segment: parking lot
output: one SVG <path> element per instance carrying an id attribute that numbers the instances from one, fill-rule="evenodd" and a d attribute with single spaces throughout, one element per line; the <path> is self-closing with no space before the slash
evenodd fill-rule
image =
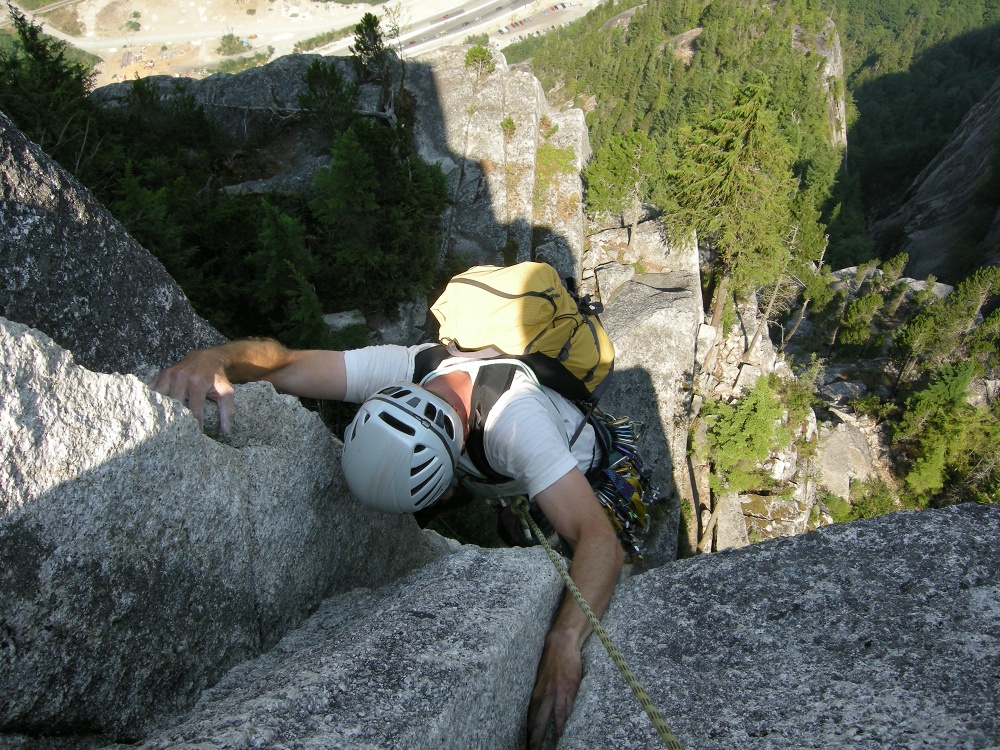
<path id="1" fill-rule="evenodd" d="M 502 44 L 508 44 L 514 41 L 520 41 L 531 36 L 541 36 L 568 24 L 572 20 L 576 18 L 578 14 L 567 13 L 577 4 L 562 2 L 545 7 L 541 10 L 535 10 L 532 15 L 514 20 L 492 32 L 491 36 L 497 34 L 503 37 Z"/>

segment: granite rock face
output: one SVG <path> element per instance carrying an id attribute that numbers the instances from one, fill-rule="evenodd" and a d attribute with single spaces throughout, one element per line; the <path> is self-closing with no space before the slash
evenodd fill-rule
<path id="1" fill-rule="evenodd" d="M 0 113 L 0 315 L 42 330 L 74 354 L 80 364 L 97 371 L 139 373 L 174 362 L 192 348 L 222 343 L 223 337 L 194 313 L 186 297 L 161 264 L 136 242 L 87 189 L 47 157 Z"/>
<path id="2" fill-rule="evenodd" d="M 448 545 L 420 532 L 412 518 L 371 514 L 350 497 L 339 469 L 340 444 L 315 415 L 264 383 L 237 387 L 237 424 L 231 437 L 217 440 L 203 433 L 183 405 L 154 393 L 135 377 L 94 373 L 76 365 L 71 356 L 41 333 L 0 319 L 0 601 L 0 731 L 55 733 L 99 731 L 124 738 L 139 738 L 155 719 L 188 706 L 229 668 L 271 647 L 284 632 L 300 623 L 328 593 L 389 582 L 445 552 Z"/>
<path id="3" fill-rule="evenodd" d="M 378 591 L 359 590 L 328 599 L 313 616 L 266 655 L 231 672 L 178 724 L 151 736 L 140 746 L 145 750 L 190 747 L 215 750 L 255 747 L 380 748 L 522 748 L 527 706 L 549 618 L 537 614 L 553 611 L 563 585 L 542 550 L 490 550 L 468 547 Z"/>
<path id="4" fill-rule="evenodd" d="M 418 103 L 414 133 L 418 153 L 426 162 L 439 164 L 446 177 L 452 204 L 445 212 L 443 250 L 472 264 L 513 262 L 531 259 L 534 226 L 547 227 L 544 248 L 538 250 L 546 261 L 565 273 L 579 271 L 584 241 L 581 182 L 578 172 L 541 175 L 538 155 L 543 143 L 557 149 L 572 149 L 574 163 L 580 168 L 589 156 L 589 138 L 580 110 L 557 113 L 550 111 L 540 85 L 531 74 L 509 69 L 502 55 L 494 51 L 494 70 L 478 76 L 464 65 L 465 46 L 430 51 L 407 65 L 406 87 Z"/>
<path id="5" fill-rule="evenodd" d="M 1000 108 L 1000 81 L 998 81 L 980 102 L 969 111 L 943 148 L 916 178 L 903 198 L 903 203 L 894 213 L 872 224 L 871 231 L 877 239 L 889 233 L 901 233 L 904 238 L 898 251 L 909 254 L 906 275 L 923 279 L 929 274 L 948 279 L 948 272 L 969 248 L 961 239 L 965 231 L 965 217 L 979 185 L 989 170 L 992 139 Z M 986 247 L 1000 235 L 1000 221 L 994 216 L 991 230 L 985 242 Z M 991 263 L 1000 263 L 994 248 Z"/>
<path id="6" fill-rule="evenodd" d="M 899 512 L 873 520 L 826 527 L 806 535 L 685 560 L 629 579 L 621 586 L 603 623 L 683 746 L 698 750 L 805 748 L 994 748 L 1000 741 L 1000 577 L 993 552 L 1000 547 L 1000 508 L 967 504 L 939 511 Z M 587 674 L 559 750 L 663 747 L 651 724 L 599 642 L 589 642 L 585 653 Z"/>
<path id="7" fill-rule="evenodd" d="M 639 275 L 621 286 L 606 306 L 602 321 L 616 349 L 615 370 L 611 387 L 601 400 L 601 407 L 610 414 L 629 417 L 646 425 L 647 433 L 641 444 L 645 462 L 652 470 L 653 480 L 665 497 L 654 516 L 654 528 L 646 545 L 645 565 L 659 565 L 676 557 L 679 514 L 676 486 L 682 482 L 686 467 L 687 436 L 691 417 L 691 385 L 694 376 L 697 333 L 703 319 L 701 294 L 695 254 L 679 251 L 674 258 L 678 269 L 672 273 Z"/>

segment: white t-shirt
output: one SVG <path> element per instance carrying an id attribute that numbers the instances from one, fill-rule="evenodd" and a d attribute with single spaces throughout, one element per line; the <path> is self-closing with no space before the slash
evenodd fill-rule
<path id="1" fill-rule="evenodd" d="M 529 374 L 517 370 L 510 388 L 502 395 L 489 413 L 484 429 L 484 449 L 490 468 L 515 480 L 501 485 L 485 485 L 474 481 L 479 474 L 464 451 L 459 462 L 465 483 L 485 496 L 502 497 L 524 494 L 532 498 L 576 467 L 585 473 L 596 463 L 599 452 L 591 424 L 587 424 L 571 449 L 568 442 L 584 418 L 579 408 L 558 393 L 536 383 Z M 391 383 L 413 380 L 416 353 L 430 345 L 407 347 L 388 345 L 348 351 L 344 352 L 347 380 L 346 401 L 360 403 Z M 440 374 L 455 369 L 467 372 L 474 382 L 480 367 L 489 365 L 481 360 L 453 358 L 444 361 L 434 373 Z"/>

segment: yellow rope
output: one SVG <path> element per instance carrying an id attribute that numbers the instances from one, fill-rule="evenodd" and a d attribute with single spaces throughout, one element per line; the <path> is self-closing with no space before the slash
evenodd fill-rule
<path id="1" fill-rule="evenodd" d="M 556 553 L 548 543 L 543 534 L 528 512 L 528 500 L 522 496 L 513 499 L 512 508 L 520 520 L 526 532 L 532 532 L 541 544 L 562 578 L 567 588 L 571 592 L 603 644 L 611 658 L 639 701 L 668 750 L 683 750 L 682 746 L 661 716 L 650 698 L 584 598 L 569 575 Z"/>

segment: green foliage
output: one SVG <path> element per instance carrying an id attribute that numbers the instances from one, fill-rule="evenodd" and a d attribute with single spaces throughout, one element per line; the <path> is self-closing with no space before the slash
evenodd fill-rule
<path id="1" fill-rule="evenodd" d="M 32 11 L 37 10 L 61 1 L 59 0 L 20 0 L 18 4 L 20 6 L 25 10 Z"/>
<path id="2" fill-rule="evenodd" d="M 950 295 L 942 301 L 931 298 L 919 306 L 919 311 L 899 333 L 895 341 L 895 350 L 900 369 L 899 381 L 904 383 L 914 370 L 919 374 L 921 368 L 935 370 L 950 362 L 956 362 L 968 355 L 974 355 L 985 360 L 995 348 L 998 332 L 990 325 L 976 326 L 982 311 L 992 297 L 1000 292 L 1000 267 L 982 268 L 960 283 Z"/>
<path id="3" fill-rule="evenodd" d="M 309 120 L 328 133 L 339 132 L 346 128 L 355 118 L 354 103 L 357 96 L 357 83 L 347 81 L 339 71 L 336 61 L 331 59 L 314 60 L 307 69 L 304 76 L 305 90 L 298 95 L 298 103 L 306 112 Z"/>
<path id="4" fill-rule="evenodd" d="M 771 451 L 788 446 L 792 437 L 781 423 L 784 407 L 768 378 L 759 378 L 752 388 L 734 405 L 717 402 L 708 402 L 703 411 L 709 423 L 708 443 L 713 469 L 713 490 L 739 492 L 767 485 L 767 479 L 756 469 L 756 464 L 766 458 Z"/>
<path id="5" fill-rule="evenodd" d="M 345 307 L 387 310 L 417 294 L 426 294 L 431 283 L 437 244 L 438 222 L 446 200 L 445 178 L 436 166 L 427 165 L 410 152 L 405 131 L 359 120 L 336 138 L 332 151 L 333 164 L 317 173 L 315 183 L 319 194 L 309 203 L 322 237 L 317 252 L 318 267 L 316 279 L 319 289 L 334 294 Z"/>
<path id="6" fill-rule="evenodd" d="M 467 36 L 464 40 L 462 44 L 477 45 L 485 47 L 489 44 L 489 35 L 485 32 L 480 34 L 475 34 Z"/>
<path id="7" fill-rule="evenodd" d="M 329 332 L 322 318 L 323 310 L 315 290 L 308 278 L 315 274 L 315 262 L 307 249 L 302 223 L 265 201 L 261 205 L 262 214 L 256 249 L 247 256 L 247 262 L 256 272 L 247 286 L 252 299 L 269 322 L 269 326 L 285 344 L 294 347 L 315 347 L 323 344 Z"/>
<path id="8" fill-rule="evenodd" d="M 87 67 L 68 58 L 66 43 L 41 34 L 41 29 L 12 7 L 9 12 L 17 37 L 8 48 L 0 53 L 0 108 L 28 137 L 59 162 L 75 173 L 92 165 L 99 142 L 91 130 L 97 131 L 102 112 L 87 99 L 92 83 L 92 73 Z"/>
<path id="9" fill-rule="evenodd" d="M 495 70 L 495 65 L 492 60 L 492 54 L 489 49 L 481 44 L 476 44 L 469 49 L 465 57 L 465 68 L 473 70 L 475 74 L 479 77 Z"/>
<path id="10" fill-rule="evenodd" d="M 868 342 L 872 334 L 872 322 L 876 314 L 882 306 L 884 301 L 881 295 L 873 293 L 854 299 L 848 304 L 844 314 L 838 337 L 839 343 L 851 345 L 862 345 Z"/>
<path id="11" fill-rule="evenodd" d="M 695 128 L 683 128 L 679 134 L 679 154 L 676 166 L 668 175 L 667 204 L 674 209 L 671 221 L 682 235 L 688 226 L 696 229 L 702 239 L 709 239 L 716 250 L 716 262 L 721 280 L 715 291 L 717 308 L 728 282 L 732 282 L 732 291 L 743 295 L 770 283 L 781 274 L 789 263 L 792 200 L 797 186 L 791 171 L 793 152 L 778 134 L 775 114 L 766 107 L 767 87 L 761 82 L 744 86 L 733 103 L 724 110 L 706 118 Z"/>
<path id="12" fill-rule="evenodd" d="M 533 192 L 533 202 L 537 212 L 541 213 L 547 195 L 551 193 L 560 175 L 575 174 L 576 170 L 576 155 L 572 146 L 561 148 L 556 147 L 544 140 L 536 151 L 535 182 Z"/>
<path id="13" fill-rule="evenodd" d="M 133 32 L 137 32 L 141 30 L 141 25 L 137 20 L 131 19 L 124 24 L 124 28 L 128 30 Z"/>
<path id="14" fill-rule="evenodd" d="M 859 518 L 873 518 L 893 511 L 899 508 L 900 502 L 892 488 L 884 480 L 875 480 L 851 484 L 851 503 L 854 515 Z"/>
<path id="15" fill-rule="evenodd" d="M 823 504 L 826 508 L 836 523 L 845 523 L 854 520 L 858 517 L 855 513 L 853 508 L 847 500 L 834 495 L 826 494 L 822 500 Z"/>
<path id="16" fill-rule="evenodd" d="M 303 40 L 296 42 L 293 48 L 294 54 L 299 54 L 310 51 L 317 48 L 322 47 L 349 36 L 354 32 L 354 27 L 345 27 L 340 29 L 331 30 Z"/>
<path id="17" fill-rule="evenodd" d="M 883 421 L 895 412 L 895 408 L 891 401 L 889 402 L 885 401 L 875 394 L 866 394 L 855 399 L 850 402 L 851 407 L 857 414 L 870 417 L 877 421 Z"/>
<path id="18" fill-rule="evenodd" d="M 650 178 L 656 173 L 658 166 L 658 155 L 655 145 L 649 137 L 639 132 L 631 132 L 624 135 L 611 136 L 596 153 L 583 172 L 586 186 L 585 199 L 589 213 L 617 215 L 621 216 L 623 224 L 630 223 L 638 217 L 641 202 L 647 200 L 651 195 L 653 184 Z"/>
<path id="19" fill-rule="evenodd" d="M 508 115 L 500 122 L 500 126 L 504 139 L 508 142 L 513 139 L 516 129 L 515 123 L 512 117 Z"/>
<path id="20" fill-rule="evenodd" d="M 274 53 L 274 47 L 268 46 L 265 50 L 250 56 L 241 57 L 234 59 L 224 60 L 217 68 L 219 72 L 234 74 L 252 68 L 262 66 L 269 62 Z"/>
<path id="21" fill-rule="evenodd" d="M 353 57 L 358 74 L 361 80 L 378 81 L 388 86 L 386 75 L 391 58 L 390 51 L 386 46 L 378 17 L 371 13 L 365 13 L 360 21 L 354 28 L 354 44 L 348 48 Z"/>
<path id="22" fill-rule="evenodd" d="M 803 432 L 810 419 L 813 407 L 818 404 L 819 400 L 816 394 L 816 384 L 820 377 L 821 365 L 814 357 L 812 362 L 797 373 L 797 377 L 784 379 L 769 375 L 770 384 L 780 399 L 783 406 L 787 411 L 787 426 L 790 432 L 797 434 Z"/>
<path id="23" fill-rule="evenodd" d="M 236 55 L 250 48 L 249 42 L 231 33 L 227 33 L 221 37 L 220 44 L 216 49 L 216 53 L 226 56 Z"/>
<path id="24" fill-rule="evenodd" d="M 504 55 L 509 64 L 511 65 L 527 61 L 532 58 L 536 51 L 542 48 L 545 44 L 546 38 L 530 36 L 521 41 L 515 42 L 502 49 Z"/>
<path id="25" fill-rule="evenodd" d="M 1000 472 L 997 465 L 1000 454 L 1000 430 L 996 412 L 971 406 L 967 400 L 968 386 L 977 368 L 976 362 L 968 361 L 955 366 L 946 366 L 932 376 L 927 386 L 908 397 L 893 437 L 894 444 L 900 449 L 906 466 L 905 482 L 916 501 L 922 504 L 942 505 L 968 500 L 995 502 L 1000 498 Z"/>
<path id="26" fill-rule="evenodd" d="M 836 18 L 845 42 L 846 75 L 857 113 L 852 123 L 848 159 L 849 172 L 857 181 L 857 189 L 843 194 L 841 199 L 852 215 L 884 216 L 893 206 L 893 200 L 931 160 L 971 106 L 981 99 L 1000 73 L 1000 60 L 996 55 L 1000 14 L 992 0 L 872 3 L 867 0 L 838 0 Z M 831 222 L 831 261 L 842 267 L 872 257 L 873 249 L 860 222 Z M 893 247 L 881 249 L 882 258 L 894 251 Z"/>

